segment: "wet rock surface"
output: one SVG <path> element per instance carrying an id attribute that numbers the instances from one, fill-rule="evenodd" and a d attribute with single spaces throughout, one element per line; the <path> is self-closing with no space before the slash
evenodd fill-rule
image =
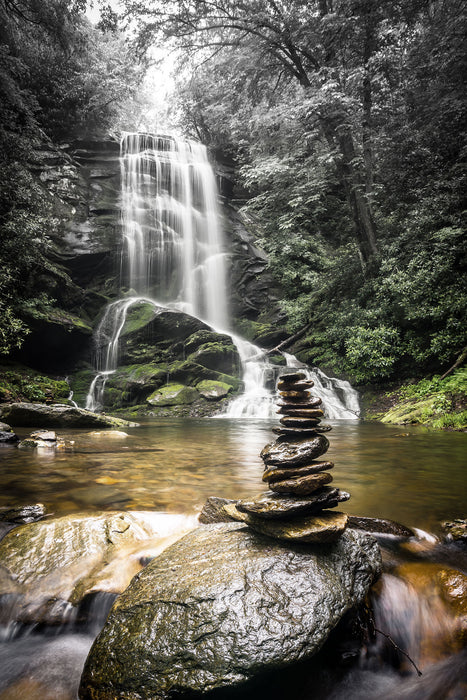
<path id="1" fill-rule="evenodd" d="M 51 405 L 31 403 L 12 403 L 0 405 L 0 416 L 15 426 L 22 427 L 63 428 L 89 428 L 98 427 L 102 428 L 129 427 L 137 425 L 116 417 L 93 413 L 84 409 L 60 404 Z"/>
<path id="2" fill-rule="evenodd" d="M 249 514 L 256 515 L 260 515 L 266 519 L 281 519 L 288 518 L 295 515 L 302 515 L 319 512 L 326 508 L 331 508 L 337 506 L 339 502 L 347 501 L 350 494 L 331 487 L 325 486 L 312 494 L 300 499 L 293 496 L 282 495 L 269 491 L 263 493 L 251 499 L 247 499 L 236 502 L 230 501 L 224 505 L 235 504 L 238 511 Z"/>
<path id="3" fill-rule="evenodd" d="M 266 446 L 262 451 L 260 455 L 266 465 L 298 466 L 303 465 L 325 453 L 329 446 L 328 440 L 321 434 L 310 439 L 291 442 L 276 442 Z"/>
<path id="4" fill-rule="evenodd" d="M 247 523 L 253 530 L 280 540 L 304 543 L 317 543 L 321 544 L 333 542 L 342 535 L 347 526 L 348 515 L 339 512 L 320 510 L 315 515 L 297 516 L 284 520 L 277 520 L 273 521 L 265 519 L 262 514 L 258 516 L 247 513 L 239 513 L 235 506 L 226 505 L 225 510 L 233 517 Z"/>
<path id="5" fill-rule="evenodd" d="M 25 623 L 62 624 L 73 613 L 73 609 L 89 592 L 119 593 L 125 589 L 131 579 L 141 568 L 141 557 L 154 555 L 190 528 L 187 517 L 179 516 L 154 517 L 150 512 L 108 512 L 94 515 L 78 514 L 42 520 L 17 527 L 6 535 L 0 543 L 0 621 L 10 621 L 11 600 L 15 601 L 16 620 Z M 34 511 L 41 505 L 28 507 Z"/>
<path id="6" fill-rule="evenodd" d="M 104 628 L 93 645 L 83 673 L 79 696 L 81 700 L 150 699 L 179 697 L 241 684 L 263 671 L 279 668 L 311 656 L 319 649 L 346 610 L 362 601 L 372 581 L 380 569 L 379 549 L 372 537 L 353 531 L 347 531 L 334 543 L 319 548 L 302 545 L 286 545 L 254 533 L 238 523 L 205 526 L 190 533 L 167 549 L 140 573 L 114 605 Z"/>
<path id="7" fill-rule="evenodd" d="M 407 538 L 414 537 L 415 533 L 409 528 L 392 520 L 359 516 L 349 516 L 348 526 L 352 528 L 362 530 L 374 534 L 379 534 L 392 536 L 400 538 Z"/>

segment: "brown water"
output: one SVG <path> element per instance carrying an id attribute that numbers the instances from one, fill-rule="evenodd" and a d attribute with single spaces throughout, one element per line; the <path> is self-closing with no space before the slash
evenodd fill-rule
<path id="1" fill-rule="evenodd" d="M 271 421 L 212 419 L 161 419 L 126 431 L 56 431 L 66 441 L 63 450 L 44 449 L 25 451 L 5 446 L 0 449 L 0 507 L 43 502 L 49 511 L 62 514 L 75 511 L 101 509 L 155 510 L 189 514 L 199 511 L 209 495 L 238 499 L 265 490 L 261 479 L 263 467 L 259 454 L 263 446 L 273 438 Z M 347 513 L 394 519 L 406 525 L 437 532 L 441 520 L 467 516 L 467 435 L 462 433 L 445 433 L 410 427 L 391 427 L 380 424 L 351 421 L 335 421 L 329 437 L 331 445 L 327 457 L 335 462 L 333 473 L 335 485 L 352 493 L 344 509 Z M 26 437 L 32 430 L 23 428 L 19 436 Z"/>
<path id="2" fill-rule="evenodd" d="M 269 421 L 166 419 L 121 431 L 56 431 L 64 441 L 62 449 L 21 450 L 7 445 L 0 449 L 0 507 L 40 502 L 56 514 L 107 509 L 150 510 L 191 515 L 200 510 L 209 494 L 237 499 L 264 490 L 260 449 L 273 438 Z M 424 672 L 419 678 L 407 657 L 390 643 L 387 636 L 378 634 L 358 663 L 345 670 L 345 654 L 306 668 L 292 679 L 278 677 L 266 694 L 272 700 L 293 697 L 297 700 L 428 700 L 462 700 L 467 659 L 461 651 L 463 635 L 442 581 L 451 581 L 451 599 L 459 582 L 457 568 L 467 571 L 466 556 L 462 549 L 416 540 L 409 547 L 382 539 L 385 574 L 373 592 L 374 621 Z M 390 427 L 378 424 L 336 421 L 330 437 L 331 447 L 326 456 L 335 461 L 334 484 L 351 493 L 351 500 L 343 505 L 348 513 L 393 519 L 413 527 L 439 533 L 441 520 L 466 516 L 466 474 L 467 434 L 429 432 L 423 429 Z M 101 627 L 113 598 L 99 594 L 87 614 L 85 624 L 41 629 L 10 625 L 0 630 L 0 700 L 76 700 L 80 674 L 93 639 Z M 24 438 L 32 431 L 24 429 L 19 435 Z"/>

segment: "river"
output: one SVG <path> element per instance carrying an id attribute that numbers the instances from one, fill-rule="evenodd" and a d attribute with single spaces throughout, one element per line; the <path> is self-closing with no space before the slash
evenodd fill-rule
<path id="1" fill-rule="evenodd" d="M 64 442 L 62 448 L 25 451 L 7 445 L 1 448 L 0 507 L 40 502 L 57 515 L 83 511 L 114 510 L 145 510 L 186 515 L 198 513 L 207 497 L 213 495 L 237 499 L 262 491 L 260 450 L 272 437 L 273 420 L 215 419 L 161 419 L 121 431 L 56 430 Z M 355 421 L 328 421 L 333 425 L 327 457 L 335 462 L 334 485 L 351 493 L 351 499 L 341 507 L 350 514 L 393 519 L 410 527 L 441 536 L 441 521 L 465 516 L 467 503 L 465 468 L 467 434 L 434 432 L 414 427 L 401 427 Z M 449 690 L 465 666 L 465 658 L 455 654 L 460 647 L 430 636 L 441 624 L 443 640 L 456 626 L 432 592 L 414 592 L 408 582 L 393 576 L 394 565 L 424 566 L 425 578 L 438 561 L 466 570 L 465 552 L 437 545 L 435 558 L 425 552 L 434 545 L 423 535 L 413 550 L 403 552 L 389 543 L 385 556 L 386 571 L 375 608 L 378 623 L 422 664 L 424 673 L 419 683 L 409 663 L 396 667 L 381 650 L 382 641 L 369 647 L 368 658 L 329 684 L 329 676 L 319 681 L 321 689 L 310 690 L 309 678 L 293 696 L 307 700 L 322 699 L 363 700 L 377 698 L 462 698 Z M 81 627 L 50 629 L 19 628 L 14 634 L 4 632 L 0 648 L 0 700 L 73 700 L 86 654 L 103 620 L 102 614 L 95 614 Z M 428 657 L 417 650 L 421 643 L 437 650 Z M 21 429 L 18 434 L 24 438 L 31 430 Z M 103 601 L 104 612 L 112 600 Z M 438 688 L 434 696 L 428 686 Z"/>
<path id="2" fill-rule="evenodd" d="M 50 512 L 64 514 L 80 510 L 99 509 L 153 510 L 191 514 L 199 511 L 209 495 L 238 499 L 259 492 L 265 488 L 261 480 L 263 466 L 259 454 L 263 446 L 274 438 L 271 429 L 276 421 L 231 419 L 160 419 L 123 431 L 56 431 L 65 441 L 63 450 L 39 449 L 31 452 L 5 446 L 1 450 L 0 507 L 40 502 L 45 504 Z M 465 469 L 467 434 L 437 432 L 415 427 L 402 427 L 356 421 L 327 421 L 334 426 L 329 436 L 330 447 L 325 457 L 335 462 L 333 473 L 335 485 L 351 493 L 351 500 L 344 506 L 347 513 L 394 519 L 408 526 L 438 532 L 440 520 L 465 516 L 467 496 Z M 31 430 L 18 430 L 20 437 L 26 437 Z"/>

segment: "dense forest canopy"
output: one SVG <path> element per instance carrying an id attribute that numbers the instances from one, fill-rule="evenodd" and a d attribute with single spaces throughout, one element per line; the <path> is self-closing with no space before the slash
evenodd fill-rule
<path id="1" fill-rule="evenodd" d="M 4 351 L 16 345 L 26 330 L 22 309 L 42 292 L 37 267 L 46 267 L 48 243 L 54 223 L 28 170 L 25 156 L 44 134 L 57 142 L 79 134 L 103 132 L 118 122 L 143 75 L 144 60 L 158 51 L 176 52 L 180 62 L 172 106 L 185 133 L 201 140 L 235 166 L 235 195 L 269 256 L 271 270 L 281 285 L 289 333 L 303 330 L 299 357 L 309 363 L 327 367 L 360 383 L 445 371 L 465 346 L 466 254 L 463 215 L 465 208 L 466 105 L 464 92 L 466 12 L 462 0 L 308 0 L 236 0 L 123 1 L 120 16 L 110 4 L 101 2 L 102 20 L 95 28 L 83 17 L 84 2 L 5 0 L 0 1 L 2 105 L 0 109 L 2 258 L 0 335 Z M 27 281 L 18 297 L 18 280 Z"/>

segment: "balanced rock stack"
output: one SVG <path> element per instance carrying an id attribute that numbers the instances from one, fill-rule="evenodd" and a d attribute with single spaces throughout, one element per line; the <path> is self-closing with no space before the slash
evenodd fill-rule
<path id="1" fill-rule="evenodd" d="M 324 413 L 321 407 L 321 398 L 310 396 L 309 390 L 313 385 L 301 371 L 280 376 L 278 387 L 280 391 L 279 412 L 281 426 L 273 429 L 278 438 L 262 450 L 261 455 L 266 467 L 262 479 L 269 484 L 269 490 L 251 499 L 242 500 L 224 507 L 231 517 L 245 522 L 253 529 L 276 538 L 291 541 L 320 543 L 333 541 L 343 533 L 347 524 L 347 514 L 328 510 L 349 499 L 349 494 L 328 485 L 333 479 L 329 471 L 334 466 L 332 462 L 319 460 L 329 447 L 329 442 L 324 434 L 331 430 L 331 426 L 320 424 Z"/>

